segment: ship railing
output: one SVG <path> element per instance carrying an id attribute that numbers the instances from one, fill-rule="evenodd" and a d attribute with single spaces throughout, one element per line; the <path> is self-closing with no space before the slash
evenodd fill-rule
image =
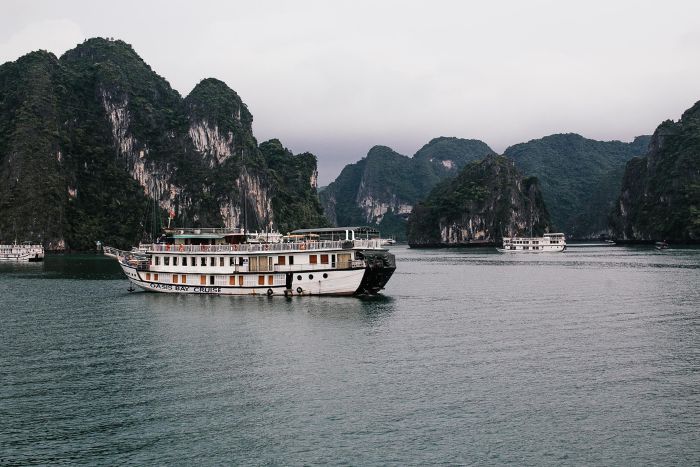
<path id="1" fill-rule="evenodd" d="M 154 244 L 149 247 L 149 252 L 182 253 L 215 253 L 246 252 L 255 253 L 259 252 L 266 253 L 280 253 L 306 251 L 333 250 L 358 248 L 363 249 L 382 249 L 381 240 L 375 239 L 364 240 L 363 239 L 351 241 L 320 241 L 281 243 L 230 244 L 218 245 L 195 245 L 173 244 Z"/>
<path id="2" fill-rule="evenodd" d="M 227 235 L 225 234 L 234 235 L 241 235 L 244 233 L 244 229 L 234 228 L 171 228 L 166 230 L 175 234 L 184 235 L 216 234 Z"/>
<path id="3" fill-rule="evenodd" d="M 107 246 L 103 246 L 103 254 L 110 257 L 116 258 L 119 262 L 130 266 L 135 267 L 139 270 L 143 270 L 145 271 L 149 270 L 149 260 L 145 253 L 134 251 L 127 251 Z"/>

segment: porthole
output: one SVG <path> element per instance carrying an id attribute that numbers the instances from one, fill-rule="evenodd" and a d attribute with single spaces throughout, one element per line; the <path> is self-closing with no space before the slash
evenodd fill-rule
<path id="1" fill-rule="evenodd" d="M 313 280 L 313 275 L 311 274 L 309 274 L 309 280 Z"/>
<path id="2" fill-rule="evenodd" d="M 323 276 L 324 279 L 328 278 L 328 274 L 326 273 L 324 273 Z"/>
<path id="3" fill-rule="evenodd" d="M 301 281 L 302 280 L 302 276 L 300 275 L 298 275 L 297 278 L 297 280 Z"/>

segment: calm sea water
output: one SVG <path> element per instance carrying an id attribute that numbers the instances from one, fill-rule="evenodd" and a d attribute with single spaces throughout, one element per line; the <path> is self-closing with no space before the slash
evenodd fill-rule
<path id="1" fill-rule="evenodd" d="M 43 265 L 0 265 L 0 464 L 195 464 L 517 464 L 636 465 L 640 464 L 700 464 L 700 249 L 656 251 L 648 248 L 572 248 L 563 254 L 528 256 L 496 254 L 489 250 L 414 250 L 396 247 L 398 269 L 381 298 L 238 298 L 131 293 L 115 262 L 96 256 L 50 256 Z"/>

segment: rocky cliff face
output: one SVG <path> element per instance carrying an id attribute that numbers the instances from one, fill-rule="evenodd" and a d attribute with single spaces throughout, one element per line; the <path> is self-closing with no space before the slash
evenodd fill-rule
<path id="1" fill-rule="evenodd" d="M 608 217 L 619 191 L 622 179 L 622 173 L 625 163 L 632 158 L 645 153 L 650 140 L 648 136 L 637 137 L 631 144 L 618 141 L 598 141 L 585 138 L 577 134 L 557 134 L 508 147 L 504 154 L 514 160 L 518 169 L 528 176 L 536 176 L 540 182 L 544 198 L 551 213 L 553 224 L 568 235 L 578 238 L 588 238 L 610 233 L 608 226 Z"/>
<path id="2" fill-rule="evenodd" d="M 367 157 L 354 164 L 347 165 L 338 177 L 320 195 L 326 217 L 335 225 L 370 225 L 378 227 L 384 236 L 393 236 L 399 239 L 405 239 L 406 220 L 416 203 L 424 198 L 437 183 L 448 177 L 456 175 L 461 168 L 471 161 L 482 158 L 494 152 L 482 141 L 453 138 L 436 138 L 419 150 L 412 158 L 399 154 L 386 146 L 375 146 L 368 152 Z"/>
<path id="3" fill-rule="evenodd" d="M 640 241 L 666 240 L 672 242 L 695 243 L 700 241 L 700 101 L 683 114 L 679 122 L 665 121 L 657 128 L 653 136 L 646 156 L 633 159 L 626 164 L 620 195 L 611 220 L 615 235 L 621 240 Z"/>
<path id="4" fill-rule="evenodd" d="M 48 246 L 59 248 L 64 245 L 61 226 L 66 216 L 66 204 L 71 196 L 76 196 L 75 188 L 71 186 L 62 171 L 66 156 L 59 130 L 63 119 L 60 111 L 61 91 L 66 84 L 59 62 L 52 55 L 45 52 L 34 52 L 0 68 L 0 230 L 4 233 L 5 241 L 24 240 L 25 235 L 33 239 L 46 234 L 51 240 Z M 43 199 L 51 199 L 52 203 L 44 206 Z"/>
<path id="5" fill-rule="evenodd" d="M 536 179 L 522 177 L 511 160 L 502 156 L 489 156 L 483 160 L 468 164 L 456 178 L 446 180 L 434 188 L 425 201 L 415 207 L 408 222 L 408 240 L 411 246 L 426 247 L 463 245 L 476 241 L 494 242 L 505 236 L 519 235 L 542 234 L 550 225 L 549 217 Z"/>
<path id="6" fill-rule="evenodd" d="M 41 51 L 0 66 L 0 177 L 0 213 L 0 241 L 21 240 L 41 241 L 50 248 L 91 248 L 97 240 L 121 246 L 132 244 L 145 226 L 146 207 L 156 201 L 161 219 L 169 211 L 175 212 L 174 225 L 203 226 L 246 226 L 250 229 L 276 228 L 275 193 L 287 192 L 287 201 L 299 203 L 322 218 L 318 202 L 308 205 L 294 197 L 299 191 L 287 191 L 259 147 L 252 133 L 252 116 L 238 95 L 219 80 L 205 79 L 184 99 L 124 42 L 92 38 L 59 58 Z M 301 190 L 316 191 L 313 182 L 316 160 L 312 154 L 304 154 L 303 177 L 293 181 L 302 184 Z M 290 228 L 311 227 L 303 219 L 284 214 L 284 225 Z M 276 165 L 297 160 L 287 151 L 275 160 Z M 293 178 L 300 168 L 292 162 L 289 174 Z"/>

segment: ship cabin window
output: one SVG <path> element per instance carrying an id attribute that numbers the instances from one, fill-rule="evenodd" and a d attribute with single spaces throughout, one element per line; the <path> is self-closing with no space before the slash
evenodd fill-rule
<path id="1" fill-rule="evenodd" d="M 264 285 L 265 283 L 265 276 L 263 275 L 259 275 L 258 278 L 258 285 Z"/>
<path id="2" fill-rule="evenodd" d="M 309 255 L 309 263 L 312 264 L 317 264 L 318 260 L 318 256 L 316 255 Z"/>
<path id="3" fill-rule="evenodd" d="M 239 257 L 239 266 L 243 266 L 244 264 L 244 259 L 243 257 Z"/>
<path id="4" fill-rule="evenodd" d="M 235 286 L 236 277 L 237 276 L 229 276 L 229 285 L 233 286 L 234 284 Z"/>
<path id="5" fill-rule="evenodd" d="M 286 265 L 286 257 L 284 256 L 278 256 L 277 260 L 278 265 Z"/>
<path id="6" fill-rule="evenodd" d="M 219 265 L 220 267 L 224 267 L 225 263 L 224 262 L 224 257 L 219 257 Z"/>
<path id="7" fill-rule="evenodd" d="M 177 256 L 173 256 L 173 266 L 178 266 L 178 258 Z"/>
<path id="8" fill-rule="evenodd" d="M 238 284 L 239 286 L 243 286 L 244 278 L 244 276 L 240 275 L 242 276 L 238 276 Z"/>
<path id="9" fill-rule="evenodd" d="M 235 266 L 235 260 L 236 258 L 232 256 L 229 259 L 229 264 L 231 267 Z"/>
<path id="10" fill-rule="evenodd" d="M 164 259 L 164 264 L 165 266 L 169 266 L 170 258 L 169 256 L 165 256 Z"/>
<path id="11" fill-rule="evenodd" d="M 291 256 L 290 254 L 289 259 L 289 265 L 294 265 L 294 256 Z"/>
<path id="12" fill-rule="evenodd" d="M 351 265 L 351 254 L 346 253 L 342 253 L 337 255 L 338 267 L 341 268 L 349 268 Z"/>
<path id="13" fill-rule="evenodd" d="M 215 257 L 210 257 L 210 266 L 213 267 L 214 267 L 216 263 L 215 260 L 216 260 Z"/>
<path id="14" fill-rule="evenodd" d="M 200 285 L 206 285 L 206 275 L 200 275 Z"/>
<path id="15" fill-rule="evenodd" d="M 197 264 L 197 262 L 196 257 L 191 257 L 191 264 L 194 268 Z"/>
<path id="16" fill-rule="evenodd" d="M 320 257 L 320 263 L 323 264 L 329 264 L 329 255 L 327 254 L 321 254 Z"/>
<path id="17" fill-rule="evenodd" d="M 273 285 L 274 281 L 274 276 L 272 275 L 268 275 L 268 285 Z"/>
<path id="18" fill-rule="evenodd" d="M 155 256 L 155 266 L 160 265 L 160 258 L 159 256 Z"/>
<path id="19" fill-rule="evenodd" d="M 186 256 L 182 258 L 182 265 L 183 267 L 188 265 L 188 259 Z"/>
<path id="20" fill-rule="evenodd" d="M 182 276 L 181 274 L 182 280 L 180 281 L 184 284 L 187 283 L 187 276 L 183 274 Z"/>
<path id="21" fill-rule="evenodd" d="M 172 278 L 172 282 L 176 284 L 178 283 L 179 277 L 177 274 L 173 274 Z"/>
<path id="22" fill-rule="evenodd" d="M 214 285 L 215 281 L 215 276 L 211 275 L 210 277 L 209 275 L 209 283 L 210 285 Z"/>
<path id="23" fill-rule="evenodd" d="M 146 273 L 146 280 L 149 281 L 151 280 L 151 275 L 150 273 Z"/>
<path id="24" fill-rule="evenodd" d="M 206 257 L 201 257 L 200 260 L 200 265 L 204 267 L 206 266 Z"/>
<path id="25" fill-rule="evenodd" d="M 252 256 L 249 260 L 249 270 L 252 272 L 261 272 L 270 271 L 273 269 L 272 264 L 272 257 L 264 256 Z"/>
<path id="26" fill-rule="evenodd" d="M 159 276 L 158 273 L 154 273 L 154 279 L 152 280 L 157 281 L 159 280 Z"/>

